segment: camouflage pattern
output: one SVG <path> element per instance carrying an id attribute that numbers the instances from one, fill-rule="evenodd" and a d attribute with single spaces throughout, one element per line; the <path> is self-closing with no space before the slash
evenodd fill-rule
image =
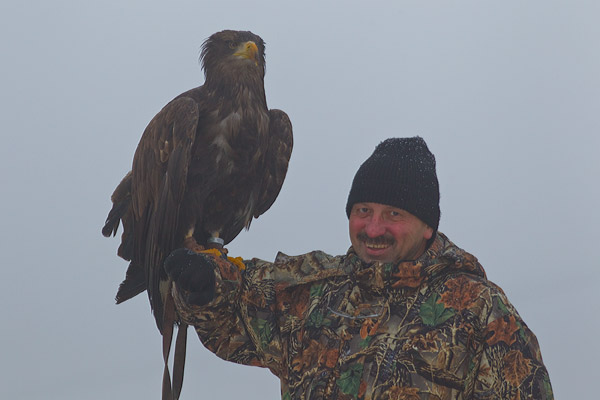
<path id="1" fill-rule="evenodd" d="M 439 232 L 431 247 L 416 261 L 397 264 L 363 263 L 351 249 L 343 256 L 332 256 L 317 251 L 293 258 L 279 253 L 274 263 L 254 259 L 246 262 L 246 270 L 242 271 L 224 259 L 216 259 L 217 297 L 204 307 L 185 304 L 174 286 L 175 300 L 180 314 L 187 323 L 194 326 L 203 344 L 221 358 L 238 363 L 269 368 L 281 381 L 282 399 L 370 399 L 387 400 L 448 399 L 553 399 L 552 390 L 536 339 L 499 287 L 487 280 L 483 269 L 475 257 L 457 247 Z"/>

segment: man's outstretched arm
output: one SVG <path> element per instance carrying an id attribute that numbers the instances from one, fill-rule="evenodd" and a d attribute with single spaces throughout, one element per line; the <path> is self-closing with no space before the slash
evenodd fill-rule
<path id="1" fill-rule="evenodd" d="M 242 364 L 268 367 L 277 375 L 281 364 L 281 349 L 278 332 L 277 321 L 274 311 L 275 296 L 264 296 L 265 292 L 274 293 L 272 280 L 264 279 L 272 265 L 268 263 L 262 266 L 260 274 L 246 272 L 240 269 L 240 262 L 233 262 L 218 253 L 211 254 L 194 252 L 186 249 L 180 249 L 173 252 L 165 262 L 165 269 L 173 283 L 172 291 L 177 310 L 183 322 L 193 326 L 204 346 L 223 359 Z M 254 280 L 258 275 L 262 276 L 260 280 Z"/>

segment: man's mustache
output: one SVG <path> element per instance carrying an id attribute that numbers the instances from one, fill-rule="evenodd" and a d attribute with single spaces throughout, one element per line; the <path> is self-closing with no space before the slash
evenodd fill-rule
<path id="1" fill-rule="evenodd" d="M 395 243 L 395 240 L 392 235 L 387 233 L 373 238 L 369 237 L 364 231 L 357 234 L 357 238 L 361 241 L 365 242 L 368 245 L 391 245 Z"/>

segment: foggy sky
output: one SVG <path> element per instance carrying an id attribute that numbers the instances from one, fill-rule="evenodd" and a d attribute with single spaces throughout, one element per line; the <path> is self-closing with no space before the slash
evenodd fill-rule
<path id="1" fill-rule="evenodd" d="M 295 145 L 286 182 L 274 206 L 228 246 L 231 255 L 273 260 L 278 250 L 293 256 L 317 249 L 333 254 L 345 253 L 350 244 L 344 207 L 354 172 L 380 141 L 393 136 L 422 136 L 436 156 L 441 195 L 440 231 L 479 259 L 491 280 L 501 286 L 538 339 L 557 399 L 592 398 L 597 377 L 599 310 L 596 293 L 600 277 L 596 235 L 600 219 L 599 159 L 600 97 L 600 7 L 597 1 L 319 1 L 210 1 L 112 1 L 35 1 L 0 4 L 0 40 L 2 45 L 0 174 L 3 191 L 0 245 L 4 256 L 1 330 L 0 399 L 159 399 L 162 373 L 161 341 L 145 293 L 117 307 L 113 300 L 128 264 L 116 256 L 119 239 L 104 239 L 100 232 L 110 205 L 110 194 L 131 166 L 132 156 L 146 124 L 173 97 L 204 82 L 198 59 L 201 42 L 213 33 L 225 29 L 251 30 L 266 40 L 267 68 L 265 83 L 269 107 L 284 109 L 293 121 Z M 279 399 L 278 380 L 267 370 L 230 364 L 205 351 L 191 330 L 182 399 Z"/>

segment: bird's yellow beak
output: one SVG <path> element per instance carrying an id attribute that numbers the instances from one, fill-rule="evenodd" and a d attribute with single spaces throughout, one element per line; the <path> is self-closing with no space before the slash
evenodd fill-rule
<path id="1" fill-rule="evenodd" d="M 255 64 L 258 65 L 258 47 L 253 41 L 249 41 L 244 43 L 240 44 L 237 50 L 234 54 L 236 56 L 248 59 L 254 61 Z"/>

